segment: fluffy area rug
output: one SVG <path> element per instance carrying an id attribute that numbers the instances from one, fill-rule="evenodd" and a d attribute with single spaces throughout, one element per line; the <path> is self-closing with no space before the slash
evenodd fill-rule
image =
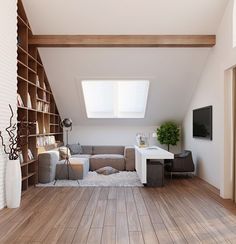
<path id="1" fill-rule="evenodd" d="M 94 186 L 99 187 L 104 186 L 108 187 L 109 186 L 115 187 L 113 186 L 122 187 L 128 187 L 143 186 L 143 185 L 140 181 L 138 176 L 136 172 L 132 172 L 122 171 L 121 172 L 109 175 L 102 175 L 98 174 L 95 172 L 89 172 L 87 176 L 82 180 L 78 180 L 78 182 L 74 180 L 58 180 L 54 186 L 54 182 L 52 182 L 44 184 L 37 184 L 38 187 L 81 187 Z"/>

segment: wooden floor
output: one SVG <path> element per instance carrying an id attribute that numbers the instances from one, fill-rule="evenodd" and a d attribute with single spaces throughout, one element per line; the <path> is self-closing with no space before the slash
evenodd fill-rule
<path id="1" fill-rule="evenodd" d="M 149 244 L 158 243 L 236 243 L 236 206 L 229 201 L 225 201 L 220 198 L 214 188 L 197 178 L 191 179 L 174 179 L 162 188 L 130 188 L 124 187 L 112 188 L 34 188 L 24 195 L 21 208 L 15 210 L 7 209 L 0 211 L 0 243 L 50 243 L 104 243 L 111 244 L 116 243 L 133 244 L 145 243 Z"/>

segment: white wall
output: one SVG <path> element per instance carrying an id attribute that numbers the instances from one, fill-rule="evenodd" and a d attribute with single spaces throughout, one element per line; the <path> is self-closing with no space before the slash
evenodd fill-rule
<path id="1" fill-rule="evenodd" d="M 167 149 L 165 145 L 160 145 L 155 138 L 152 137 L 152 133 L 156 131 L 157 126 L 150 126 L 146 127 L 134 126 L 133 127 L 129 126 L 74 126 L 72 131 L 69 135 L 69 143 L 76 143 L 78 142 L 83 145 L 132 145 L 136 144 L 135 138 L 137 133 L 145 133 L 149 138 L 149 145 L 158 145 L 163 148 Z M 179 144 L 175 147 L 170 146 L 170 151 L 175 152 L 179 152 L 181 149 L 181 144 Z"/>
<path id="2" fill-rule="evenodd" d="M 8 104 L 11 104 L 16 114 L 16 103 L 17 65 L 17 27 L 16 23 L 17 19 L 17 9 L 16 0 L 8 0 L 6 1 L 0 1 L 0 130 L 1 130 L 8 126 L 10 113 L 9 109 Z M 0 209 L 5 206 L 5 188 L 4 184 L 5 170 L 5 166 L 7 159 L 2 150 L 2 146 L 0 146 Z M 5 132 L 3 136 L 6 136 Z"/>
<path id="3" fill-rule="evenodd" d="M 197 166 L 197 172 L 200 177 L 221 190 L 221 196 L 226 197 L 224 186 L 224 106 L 224 71 L 236 64 L 236 50 L 233 46 L 233 0 L 230 0 L 227 6 L 217 33 L 217 44 L 212 50 L 210 54 L 204 70 L 197 86 L 190 105 L 183 122 L 183 147 L 193 151 L 194 159 Z M 211 141 L 197 139 L 193 139 L 192 134 L 192 110 L 201 107 L 213 104 L 213 140 Z"/>

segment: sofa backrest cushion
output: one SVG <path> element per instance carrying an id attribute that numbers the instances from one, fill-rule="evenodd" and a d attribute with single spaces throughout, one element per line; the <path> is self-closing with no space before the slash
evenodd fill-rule
<path id="1" fill-rule="evenodd" d="M 99 154 L 117 154 L 124 155 L 124 146 L 93 146 L 93 150 L 92 154 L 94 155 Z"/>
<path id="2" fill-rule="evenodd" d="M 82 147 L 82 152 L 83 154 L 92 155 L 93 153 L 93 147 L 91 146 L 85 145 L 80 147 Z"/>

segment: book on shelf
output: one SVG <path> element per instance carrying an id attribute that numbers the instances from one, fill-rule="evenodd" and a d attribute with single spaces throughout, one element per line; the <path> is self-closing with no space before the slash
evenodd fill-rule
<path id="1" fill-rule="evenodd" d="M 43 89 L 46 90 L 46 86 L 44 81 L 43 84 Z"/>
<path id="2" fill-rule="evenodd" d="M 44 104 L 44 112 L 49 113 L 49 104 Z"/>
<path id="3" fill-rule="evenodd" d="M 29 148 L 28 150 L 28 158 L 29 160 L 33 160 L 34 158 L 34 157 L 31 150 Z"/>
<path id="4" fill-rule="evenodd" d="M 36 84 L 39 88 L 40 87 L 40 83 L 38 75 L 36 75 Z"/>
<path id="5" fill-rule="evenodd" d="M 43 100 L 46 101 L 46 92 L 43 92 Z"/>
<path id="6" fill-rule="evenodd" d="M 17 102 L 18 106 L 23 107 L 24 107 L 24 104 L 22 99 L 19 93 L 17 93 Z"/>
<path id="7" fill-rule="evenodd" d="M 43 102 L 41 101 L 37 101 L 37 110 L 39 111 L 43 111 Z"/>
<path id="8" fill-rule="evenodd" d="M 39 124 L 37 120 L 36 123 L 36 134 L 39 134 Z"/>
<path id="9" fill-rule="evenodd" d="M 27 96 L 27 107 L 31 109 L 32 109 L 31 97 L 28 91 Z"/>

